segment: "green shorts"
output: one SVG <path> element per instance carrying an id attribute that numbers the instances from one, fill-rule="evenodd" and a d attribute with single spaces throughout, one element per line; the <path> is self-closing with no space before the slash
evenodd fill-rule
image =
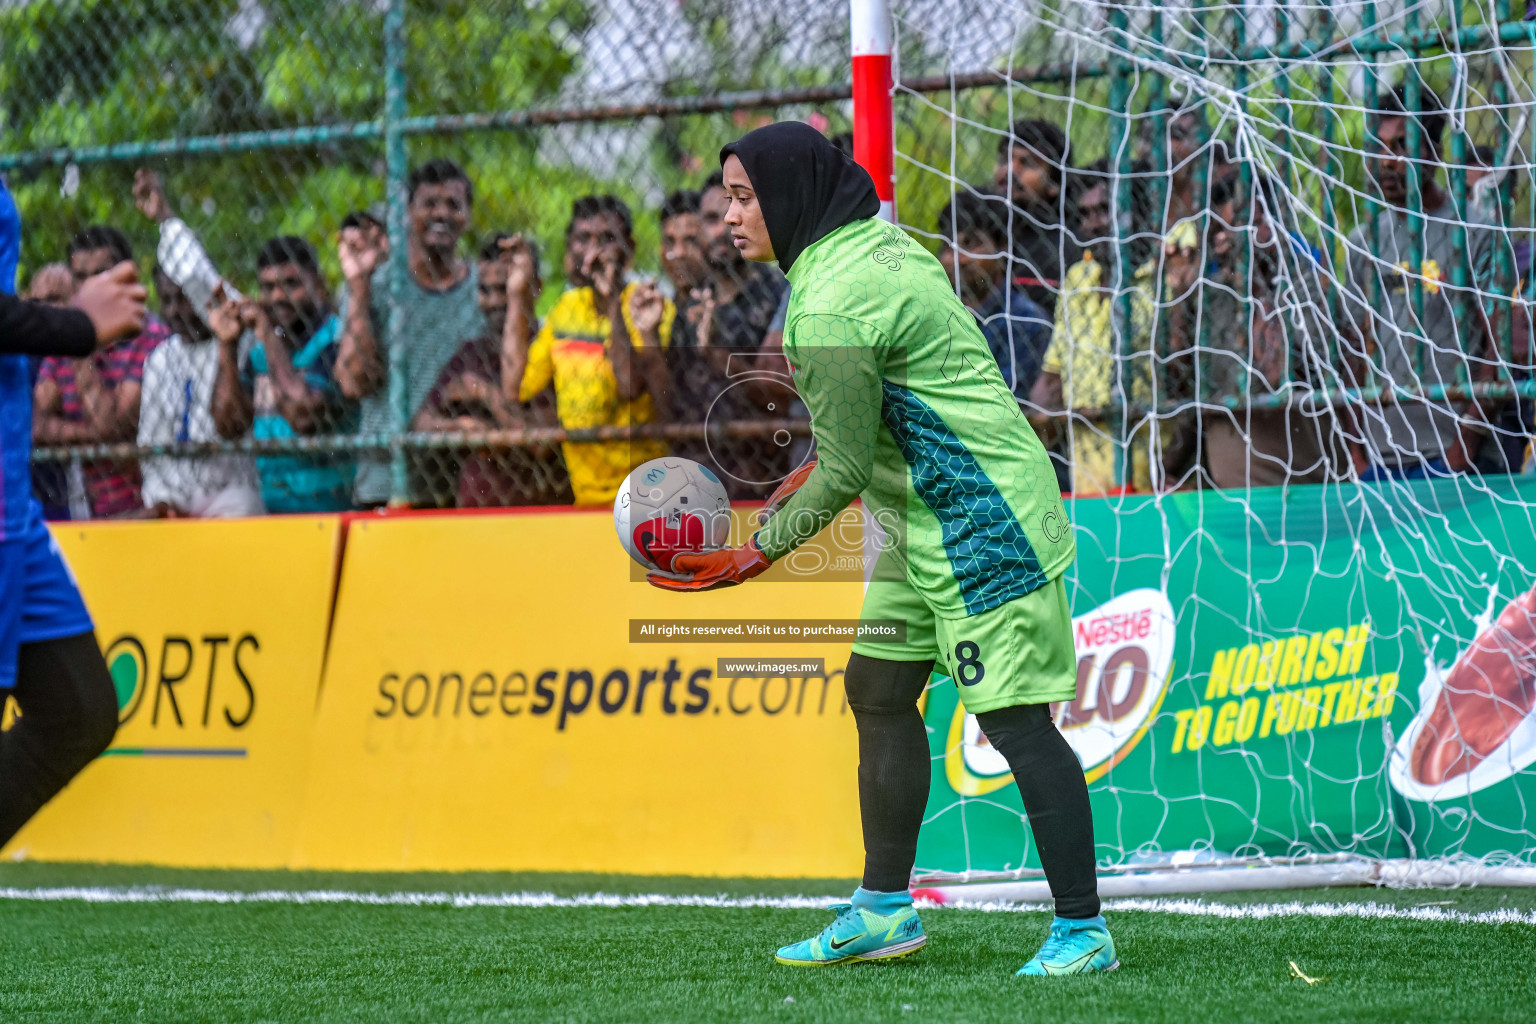
<path id="1" fill-rule="evenodd" d="M 1070 700 L 1075 697 L 1077 668 L 1071 628 L 1071 615 L 1064 580 L 1060 577 L 1029 593 L 978 615 L 950 618 L 936 615 L 909 581 L 873 581 L 868 587 L 861 618 L 905 620 L 908 632 L 904 643 L 854 643 L 853 651 L 870 658 L 893 661 L 936 660 L 935 669 L 953 678 L 967 712 L 976 713 L 1012 706 Z"/>

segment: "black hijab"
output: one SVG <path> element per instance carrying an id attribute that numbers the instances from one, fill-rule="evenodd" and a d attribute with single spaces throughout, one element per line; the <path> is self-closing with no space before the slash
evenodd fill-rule
<path id="1" fill-rule="evenodd" d="M 754 188 L 780 269 L 786 272 L 807 247 L 846 224 L 878 215 L 880 202 L 869 174 L 814 128 L 803 122 L 785 121 L 762 127 L 723 147 L 720 154 L 722 166 L 730 155 L 737 156 Z"/>

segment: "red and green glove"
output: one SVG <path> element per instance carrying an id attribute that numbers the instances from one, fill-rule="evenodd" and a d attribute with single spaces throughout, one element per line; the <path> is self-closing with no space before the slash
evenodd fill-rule
<path id="1" fill-rule="evenodd" d="M 679 553 L 672 558 L 671 568 L 675 574 L 690 574 L 688 579 L 674 579 L 653 573 L 648 575 L 648 581 L 659 588 L 679 592 L 698 592 L 736 585 L 758 576 L 770 566 L 771 562 L 759 548 L 754 537 L 739 547 L 694 553 Z M 756 521 L 760 525 L 783 507 L 792 495 L 802 487 L 817 464 L 812 460 L 794 471 L 776 488 L 763 508 L 756 513 Z"/>
<path id="2" fill-rule="evenodd" d="M 679 553 L 672 558 L 672 570 L 679 574 L 692 574 L 686 580 L 671 579 L 654 573 L 647 576 L 648 581 L 658 588 L 680 592 L 699 592 L 735 585 L 758 576 L 769 567 L 771 562 L 757 546 L 755 538 L 750 538 L 740 547 L 719 549 L 711 551 Z"/>

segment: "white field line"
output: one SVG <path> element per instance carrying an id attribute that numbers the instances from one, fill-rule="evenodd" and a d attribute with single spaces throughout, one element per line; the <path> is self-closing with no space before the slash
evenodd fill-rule
<path id="1" fill-rule="evenodd" d="M 250 891 L 152 887 L 0 887 L 0 900 L 113 904 L 311 904 L 470 908 L 689 907 L 731 909 L 823 909 L 840 900 L 834 896 L 740 897 L 694 895 L 597 893 L 567 896 L 535 892 L 487 893 L 417 892 L 410 891 L 378 892 L 343 890 L 272 890 Z M 1536 925 L 1536 911 L 1501 910 L 1470 913 L 1435 907 L 1398 907 L 1375 903 L 1306 903 L 1222 904 L 1193 899 L 1124 898 L 1104 901 L 1105 911 L 1126 911 L 1253 920 L 1294 917 L 1363 919 L 1463 923 Z M 921 909 L 960 909 L 993 912 L 1045 911 L 1050 908 L 1040 904 L 953 901 L 942 906 L 919 900 Z"/>
<path id="2" fill-rule="evenodd" d="M 76 887 L 0 888 L 0 900 L 31 900 L 47 902 L 241 904 L 340 904 L 471 908 L 626 907 L 662 907 L 821 909 L 836 901 L 833 897 L 741 897 L 659 894 L 618 894 L 598 893 L 564 896 L 538 892 L 470 893 L 397 891 L 377 892 L 346 890 L 276 890 L 246 891 L 148 887 Z"/>

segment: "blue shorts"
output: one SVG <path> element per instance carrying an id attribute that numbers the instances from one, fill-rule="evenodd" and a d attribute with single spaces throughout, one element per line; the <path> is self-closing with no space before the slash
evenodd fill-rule
<path id="1" fill-rule="evenodd" d="M 22 536 L 0 541 L 0 690 L 13 688 L 16 682 L 17 662 L 20 645 L 64 638 L 92 631 L 93 624 L 71 572 L 51 533 L 35 509 Z"/>

